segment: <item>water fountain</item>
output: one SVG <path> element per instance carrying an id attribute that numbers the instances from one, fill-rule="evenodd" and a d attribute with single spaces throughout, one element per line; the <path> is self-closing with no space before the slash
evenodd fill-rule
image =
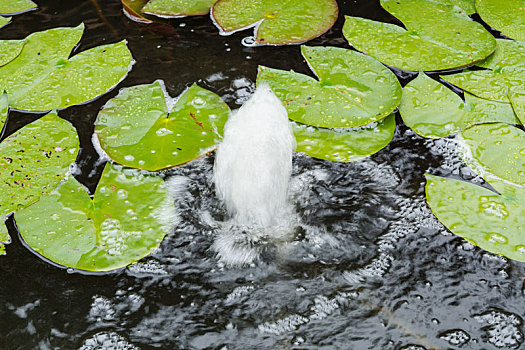
<path id="1" fill-rule="evenodd" d="M 250 99 L 238 110 L 232 113 L 225 127 L 224 139 L 217 149 L 214 170 L 214 177 L 217 195 L 224 203 L 231 219 L 224 223 L 213 247 L 220 259 L 231 265 L 241 265 L 250 263 L 256 259 L 261 244 L 289 240 L 293 234 L 294 222 L 293 210 L 288 200 L 289 181 L 292 170 L 292 155 L 295 145 L 295 139 L 284 107 L 268 86 L 260 85 Z"/>

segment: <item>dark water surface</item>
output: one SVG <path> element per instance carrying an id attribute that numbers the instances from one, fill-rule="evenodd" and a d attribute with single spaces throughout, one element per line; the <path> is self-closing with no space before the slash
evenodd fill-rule
<path id="1" fill-rule="evenodd" d="M 525 265 L 487 253 L 448 232 L 432 215 L 424 202 L 424 171 L 479 181 L 455 154 L 453 140 L 428 141 L 408 130 L 399 119 L 394 141 L 385 149 L 365 161 L 343 164 L 318 160 L 298 154 L 294 158 L 292 195 L 303 231 L 294 243 L 266 252 L 260 264 L 238 269 L 224 268 L 210 250 L 217 223 L 225 214 L 214 194 L 212 179 L 213 156 L 202 158 L 166 173 L 177 193 L 175 204 L 181 221 L 156 253 L 131 267 L 99 277 L 67 272 L 40 259 L 22 245 L 11 219 L 9 223 L 14 242 L 7 246 L 7 255 L 0 258 L 0 349 L 404 349 L 498 349 L 523 348 L 523 330 Z M 169 25 L 139 25 L 123 15 L 119 0 L 37 0 L 40 9 L 14 17 L 13 22 L 0 31 L 0 39 L 22 38 L 33 32 L 59 26 L 75 26 L 83 21 L 87 29 L 76 52 L 126 39 L 137 63 L 119 88 L 163 79 L 172 97 L 195 82 L 222 96 L 235 109 L 252 93 L 258 64 L 310 74 L 297 47 L 242 47 L 241 40 L 252 33 L 248 30 L 223 38 L 207 16 L 172 20 Z M 116 89 L 93 102 L 61 111 L 60 115 L 74 123 L 82 139 L 78 178 L 93 190 L 103 167 L 91 143 L 94 121 L 101 106 L 117 93 Z M 344 13 L 382 21 L 395 22 L 375 1 L 339 1 L 341 16 L 331 31 L 308 44 L 349 47 L 341 34 Z M 6 135 L 36 118 L 34 114 L 10 113 Z M 398 73 L 404 83 L 411 76 Z"/>

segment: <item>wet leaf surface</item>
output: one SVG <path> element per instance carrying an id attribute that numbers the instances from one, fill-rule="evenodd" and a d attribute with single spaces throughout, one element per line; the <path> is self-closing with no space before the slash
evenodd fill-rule
<path id="1" fill-rule="evenodd" d="M 212 8 L 212 17 L 216 25 L 226 34 L 255 26 L 255 43 L 260 44 L 277 45 L 297 43 L 301 43 L 312 39 L 324 33 L 334 25 L 338 15 L 338 7 L 336 1 L 332 0 L 293 1 L 267 0 L 254 1 L 248 0 L 218 0 Z"/>
<path id="2" fill-rule="evenodd" d="M 0 28 L 4 27 L 5 26 L 11 21 L 11 17 L 0 17 Z"/>
<path id="3" fill-rule="evenodd" d="M 212 6 L 218 0 L 180 0 L 176 1 L 170 0 L 151 0 L 142 8 L 142 12 L 163 17 L 180 17 L 202 15 L 208 14 Z"/>
<path id="4" fill-rule="evenodd" d="M 124 170 L 107 164 L 92 200 L 86 189 L 72 177 L 68 179 L 38 202 L 18 212 L 15 217 L 21 236 L 31 248 L 44 257 L 60 265 L 88 271 L 107 271 L 123 267 L 142 258 L 155 250 L 169 230 L 174 216 L 172 200 L 164 183 L 159 177 L 138 175 L 136 171 Z"/>
<path id="5" fill-rule="evenodd" d="M 401 86 L 393 73 L 374 59 L 354 51 L 332 47 L 312 47 L 302 46 L 301 50 L 310 67 L 318 77 L 319 81 L 311 77 L 291 71 L 284 71 L 260 66 L 257 81 L 268 83 L 287 109 L 289 118 L 303 124 L 331 128 L 348 128 L 362 126 L 382 119 L 389 115 L 399 105 L 402 92 Z"/>
<path id="6" fill-rule="evenodd" d="M 521 122 L 522 125 L 525 125 L 525 92 L 519 92 L 512 90 L 510 91 L 509 92 L 509 98 L 511 102 L 513 108 L 516 115 Z"/>
<path id="7" fill-rule="evenodd" d="M 336 130 L 330 129 L 320 128 L 294 123 L 293 128 L 297 143 L 297 151 L 302 152 L 312 157 L 322 159 L 340 162 L 349 162 L 361 160 L 377 152 L 383 148 L 392 140 L 396 127 L 394 114 L 380 121 L 359 128 L 349 129 L 340 129 Z"/>
<path id="8" fill-rule="evenodd" d="M 0 95 L 0 136 L 2 133 L 2 131 L 6 121 L 8 114 L 9 109 L 8 108 L 8 101 L 7 96 L 4 92 L 4 94 Z"/>
<path id="9" fill-rule="evenodd" d="M 445 4 L 458 6 L 466 12 L 466 14 L 471 15 L 475 13 L 476 13 L 475 0 L 440 0 L 436 1 Z"/>
<path id="10" fill-rule="evenodd" d="M 441 138 L 458 132 L 472 125 L 481 123 L 500 122 L 514 124 L 519 123 L 510 104 L 481 99 L 467 93 L 465 95 L 465 101 L 448 88 L 421 72 L 418 77 L 405 86 L 401 105 L 399 111 L 405 123 L 420 136 L 431 138 Z"/>
<path id="11" fill-rule="evenodd" d="M 514 260 L 525 262 L 525 238 L 523 234 L 523 228 L 525 224 L 525 189 L 499 180 L 492 180 L 491 184 L 501 195 L 494 192 L 484 187 L 459 180 L 443 178 L 426 174 L 427 182 L 426 186 L 427 202 L 434 213 L 443 224 L 453 233 L 466 239 L 473 244 L 493 253 L 503 255 Z"/>
<path id="12" fill-rule="evenodd" d="M 0 14 L 4 15 L 8 15 L 17 14 L 31 10 L 36 8 L 38 6 L 30 0 L 0 0 Z"/>
<path id="13" fill-rule="evenodd" d="M 102 147 L 109 157 L 118 163 L 126 166 L 153 171 L 164 169 L 187 162 L 213 150 L 220 140 L 229 112 L 229 108 L 219 96 L 195 84 L 181 94 L 173 108 L 169 113 L 164 90 L 160 82 L 156 82 L 152 84 L 136 86 L 122 90 L 119 95 L 108 102 L 97 118 L 95 130 Z"/>
<path id="14" fill-rule="evenodd" d="M 38 200 L 40 196 L 53 190 L 64 177 L 68 171 L 71 164 L 75 161 L 79 148 L 79 140 L 76 132 L 70 123 L 60 118 L 53 112 L 24 127 L 8 137 L 0 143 L 0 216 L 4 215 L 24 207 Z"/>
<path id="15" fill-rule="evenodd" d="M 482 60 L 491 54 L 495 49 L 496 43 L 492 35 L 485 30 L 482 25 L 471 20 L 460 8 L 427 0 L 382 0 L 381 5 L 405 25 L 406 30 L 399 26 L 392 24 L 374 21 L 367 19 L 347 16 L 343 30 L 344 35 L 350 44 L 358 50 L 367 54 L 388 65 L 411 71 L 433 71 L 451 69 L 466 66 Z"/>
<path id="16" fill-rule="evenodd" d="M 18 56 L 0 68 L 0 88 L 8 93 L 10 106 L 16 109 L 34 111 L 47 111 L 53 109 L 60 109 L 89 101 L 103 94 L 118 84 L 127 74 L 131 66 L 132 57 L 124 41 L 118 43 L 100 46 L 91 49 L 80 53 L 68 59 L 71 51 L 77 44 L 85 27 L 81 25 L 73 28 L 57 28 L 31 34 L 24 40 L 25 44 Z"/>
<path id="17" fill-rule="evenodd" d="M 146 14 L 142 12 L 142 9 L 149 0 L 121 0 L 123 6 L 123 10 L 126 15 L 131 19 L 138 22 L 143 23 L 151 23 L 154 17 Z"/>
<path id="18" fill-rule="evenodd" d="M 23 40 L 0 40 L 0 67 L 6 65 L 20 55 L 25 43 Z"/>
<path id="19" fill-rule="evenodd" d="M 491 27 L 498 30 L 504 35 L 513 39 L 525 41 L 525 0 L 507 0 L 503 2 L 496 0 L 476 0 L 476 8 L 481 18 Z"/>
<path id="20" fill-rule="evenodd" d="M 494 124 L 485 124 L 475 126 L 466 130 L 461 133 L 461 138 L 468 148 L 469 151 L 467 155 L 463 157 L 466 163 L 482 175 L 489 173 L 493 174 L 500 178 L 513 183 L 521 185 L 525 185 L 525 132 L 518 128 L 507 124 L 496 123 Z"/>
<path id="21" fill-rule="evenodd" d="M 517 41 L 497 39 L 497 48 L 495 52 L 485 60 L 476 65 L 488 70 L 469 70 L 455 74 L 441 76 L 448 82 L 459 87 L 464 90 L 482 98 L 492 100 L 503 102 L 509 102 L 508 95 L 508 90 L 522 86 L 525 79 L 525 43 Z"/>

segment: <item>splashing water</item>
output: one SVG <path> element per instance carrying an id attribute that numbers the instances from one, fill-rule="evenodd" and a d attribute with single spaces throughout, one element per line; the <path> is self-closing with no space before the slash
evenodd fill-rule
<path id="1" fill-rule="evenodd" d="M 214 177 L 217 196 L 224 202 L 231 219 L 225 224 L 213 246 L 220 259 L 230 265 L 243 265 L 254 261 L 260 252 L 252 246 L 262 243 L 273 243 L 289 239 L 294 227 L 294 214 L 288 199 L 288 190 L 292 167 L 292 154 L 295 147 L 295 141 L 285 108 L 267 85 L 261 85 L 242 107 L 231 115 L 225 127 L 224 139 L 218 148 L 214 168 Z"/>

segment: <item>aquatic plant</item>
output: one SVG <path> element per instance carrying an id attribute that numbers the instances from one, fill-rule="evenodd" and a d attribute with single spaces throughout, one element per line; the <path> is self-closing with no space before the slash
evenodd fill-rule
<path id="1" fill-rule="evenodd" d="M 466 15 L 476 12 L 505 35 L 519 40 L 524 24 L 519 1 L 510 1 L 511 16 L 501 15 L 506 10 L 489 0 L 463 0 L 456 5 L 447 0 L 382 0 L 381 5 L 407 27 L 347 16 L 343 30 L 344 38 L 359 52 L 342 48 L 301 45 L 301 53 L 314 76 L 260 66 L 256 81 L 270 86 L 286 108 L 297 143 L 297 150 L 317 158 L 341 162 L 357 161 L 378 152 L 392 140 L 396 129 L 395 116 L 397 107 L 406 125 L 423 137 L 440 138 L 456 134 L 461 146 L 464 161 L 488 182 L 486 187 L 427 174 L 427 202 L 438 218 L 453 232 L 490 251 L 523 261 L 525 243 L 519 234 L 524 208 L 522 188 L 524 184 L 523 137 L 522 125 L 525 120 L 525 44 L 519 41 L 496 39 L 480 24 Z M 17 210 L 16 219 L 22 237 L 38 253 L 57 264 L 92 271 L 105 271 L 122 267 L 143 257 L 153 251 L 168 231 L 170 224 L 169 196 L 161 178 L 111 164 L 106 166 L 94 198 L 71 176 L 65 177 L 78 151 L 78 137 L 69 124 L 53 112 L 5 139 L 0 145 L 4 191 L 0 203 L 2 216 Z M 95 134 L 103 152 L 117 164 L 153 172 L 177 166 L 213 151 L 220 141 L 230 109 L 218 95 L 195 84 L 183 91 L 176 100 L 169 97 L 161 81 L 149 84 L 126 87 L 104 105 L 95 122 Z M 22 40 L 0 40 L 0 122 L 4 124 L 10 109 L 46 112 L 88 102 L 109 91 L 125 78 L 134 62 L 125 41 L 93 48 L 69 57 L 82 36 L 84 25 L 72 28 L 56 28 L 32 34 Z M 283 45 L 308 41 L 326 32 L 338 18 L 338 8 L 335 0 L 316 0 L 297 2 L 227 0 L 188 2 L 157 0 L 122 0 L 125 12 L 139 21 L 152 21 L 148 14 L 175 17 L 210 13 L 223 35 L 254 27 L 254 44 Z M 454 74 L 442 74 L 441 78 L 462 89 L 464 99 L 426 72 L 468 67 L 474 64 L 479 67 Z M 402 89 L 398 79 L 386 65 L 420 74 Z M 0 0 L 0 13 L 12 13 L 15 4 L 32 4 L 18 0 L 7 5 Z M 2 230 L 0 242 L 8 242 L 8 236 Z M 457 189 L 458 195 L 450 198 L 450 189 Z M 472 223 L 464 217 L 479 217 Z"/>

